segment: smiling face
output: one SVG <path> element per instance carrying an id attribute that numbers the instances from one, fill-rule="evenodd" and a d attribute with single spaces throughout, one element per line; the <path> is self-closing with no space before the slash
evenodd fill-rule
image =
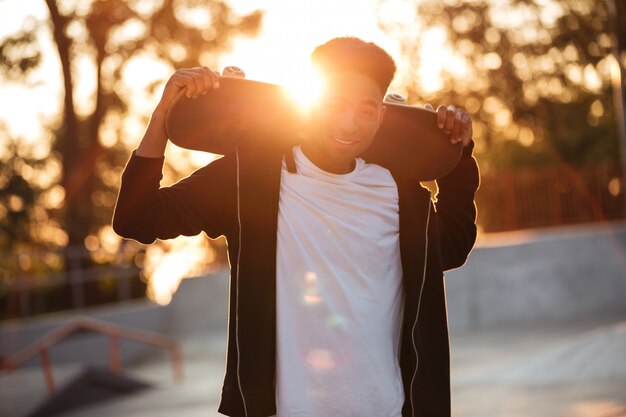
<path id="1" fill-rule="evenodd" d="M 312 112 L 312 127 L 310 140 L 302 145 L 303 151 L 312 162 L 320 168 L 331 173 L 341 174 L 350 172 L 355 158 L 362 154 L 372 142 L 383 119 L 386 108 L 383 104 L 383 93 L 377 83 L 369 77 L 352 71 L 344 71 L 335 73 L 327 78 L 325 91 Z"/>

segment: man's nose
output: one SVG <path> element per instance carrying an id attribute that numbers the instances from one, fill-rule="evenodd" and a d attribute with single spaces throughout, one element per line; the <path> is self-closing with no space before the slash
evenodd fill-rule
<path id="1" fill-rule="evenodd" d="M 356 116 L 357 118 L 356 110 L 352 109 L 346 109 L 340 114 L 339 123 L 339 127 L 342 132 L 349 133 L 353 133 L 357 131 L 357 127 Z"/>

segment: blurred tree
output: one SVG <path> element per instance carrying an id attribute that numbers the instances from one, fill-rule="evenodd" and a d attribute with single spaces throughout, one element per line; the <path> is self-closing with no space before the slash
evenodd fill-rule
<path id="1" fill-rule="evenodd" d="M 163 78 L 177 68 L 203 65 L 216 66 L 218 54 L 229 49 L 234 36 L 253 36 L 260 27 L 262 15 L 259 10 L 246 15 L 238 15 L 222 0 L 164 0 L 155 2 L 140 0 L 86 0 L 64 1 L 46 0 L 49 16 L 48 27 L 57 50 L 63 77 L 63 92 L 62 123 L 54 132 L 54 143 L 47 159 L 58 161 L 60 171 L 55 195 L 65 197 L 59 213 L 61 225 L 67 236 L 62 245 L 92 250 L 103 245 L 101 241 L 111 235 L 110 222 L 121 170 L 128 156 L 128 147 L 136 144 L 139 138 L 124 138 L 128 128 L 128 117 L 137 101 L 136 87 L 127 75 L 141 67 L 148 78 L 148 69 L 159 68 L 162 75 L 146 87 L 150 95 L 167 80 Z M 3 40 L 0 46 L 0 75 L 6 79 L 26 79 L 26 75 L 40 64 L 41 55 L 34 28 L 27 28 Z M 28 183 L 13 169 L 2 173 L 11 194 L 15 187 L 26 190 Z M 90 86 L 93 90 L 89 101 L 79 102 L 77 85 Z M 141 121 L 147 121 L 147 115 L 139 110 Z M 17 229 L 6 233 L 17 233 Z"/>
<path id="2" fill-rule="evenodd" d="M 25 22 L 24 28 L 11 36 L 6 37 L 0 45 L 0 73 L 4 79 L 9 79 L 13 80 L 22 79 L 40 64 L 41 60 L 41 53 L 36 46 L 37 40 L 33 28 L 35 22 L 32 18 Z"/>
<path id="3" fill-rule="evenodd" d="M 50 218 L 61 205 L 63 198 L 60 186 L 54 186 L 59 176 L 53 173 L 58 170 L 57 161 L 53 158 L 47 158 L 36 150 L 36 145 L 29 142 L 23 138 L 12 138 L 6 124 L 0 122 L 0 183 L 0 252 L 10 257 L 12 252 L 36 242 L 43 246 L 58 246 L 66 244 L 65 235 L 56 233 L 59 229 L 58 223 Z"/>
<path id="4" fill-rule="evenodd" d="M 381 0 L 379 14 L 382 28 L 401 42 L 401 55 L 407 58 L 410 73 L 405 75 L 409 100 L 434 103 L 454 103 L 469 110 L 474 116 L 478 152 L 485 156 L 480 160 L 482 169 L 567 163 L 578 166 L 601 161 L 618 161 L 620 152 L 616 130 L 610 78 L 613 62 L 611 52 L 616 40 L 622 48 L 619 59 L 623 68 L 626 62 L 626 3 L 617 0 L 617 34 L 609 23 L 608 0 L 559 1 L 555 0 L 513 0 L 505 2 L 497 0 Z M 440 83 L 431 86 L 432 78 L 425 75 L 440 70 Z M 396 16 L 402 10 L 402 22 L 392 21 L 391 16 Z"/>
<path id="5" fill-rule="evenodd" d="M 2 242 L 1 241 L 0 246 L 4 248 L 14 249 L 19 245 L 30 241 L 29 225 L 30 221 L 29 211 L 34 204 L 35 200 L 36 192 L 32 185 L 19 174 L 16 169 L 16 165 L 26 162 L 13 153 L 9 160 L 4 162 L 1 169 L 9 172 L 3 172 L 2 176 L 8 180 L 0 189 L 0 200 L 1 206 L 0 226 Z"/>

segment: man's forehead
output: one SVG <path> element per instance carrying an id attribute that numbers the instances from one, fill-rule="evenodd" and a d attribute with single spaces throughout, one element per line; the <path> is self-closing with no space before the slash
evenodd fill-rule
<path id="1" fill-rule="evenodd" d="M 349 71 L 337 71 L 325 75 L 325 86 L 326 94 L 332 96 L 343 96 L 362 100 L 371 99 L 375 101 L 382 101 L 383 93 L 375 80 L 368 76 L 357 72 Z"/>

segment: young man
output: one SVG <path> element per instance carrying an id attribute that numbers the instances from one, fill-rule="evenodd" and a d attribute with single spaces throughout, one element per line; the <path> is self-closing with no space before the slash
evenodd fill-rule
<path id="1" fill-rule="evenodd" d="M 386 113 L 383 98 L 396 70 L 392 57 L 375 45 L 356 38 L 336 38 L 315 49 L 311 59 L 325 75 L 329 87 L 314 112 L 315 127 L 307 141 L 293 148 L 266 145 L 263 149 L 243 147 L 205 166 L 171 187 L 159 188 L 167 138 L 164 129 L 164 115 L 177 93 L 185 88 L 190 98 L 219 87 L 217 76 L 207 68 L 177 70 L 169 80 L 138 148 L 134 151 L 124 171 L 113 223 L 116 233 L 148 244 L 156 240 L 204 232 L 211 238 L 226 235 L 231 266 L 227 361 L 219 412 L 229 416 L 329 417 L 350 416 L 394 417 L 450 415 L 449 345 L 443 271 L 463 265 L 472 248 L 476 237 L 474 194 L 479 182 L 477 164 L 472 156 L 471 121 L 464 111 L 442 106 L 438 110 L 438 120 L 453 142 L 462 141 L 465 145 L 460 162 L 451 173 L 438 180 L 437 203 L 431 201 L 431 193 L 417 182 L 399 178 L 385 168 L 365 162 L 358 156 L 369 146 Z"/>

